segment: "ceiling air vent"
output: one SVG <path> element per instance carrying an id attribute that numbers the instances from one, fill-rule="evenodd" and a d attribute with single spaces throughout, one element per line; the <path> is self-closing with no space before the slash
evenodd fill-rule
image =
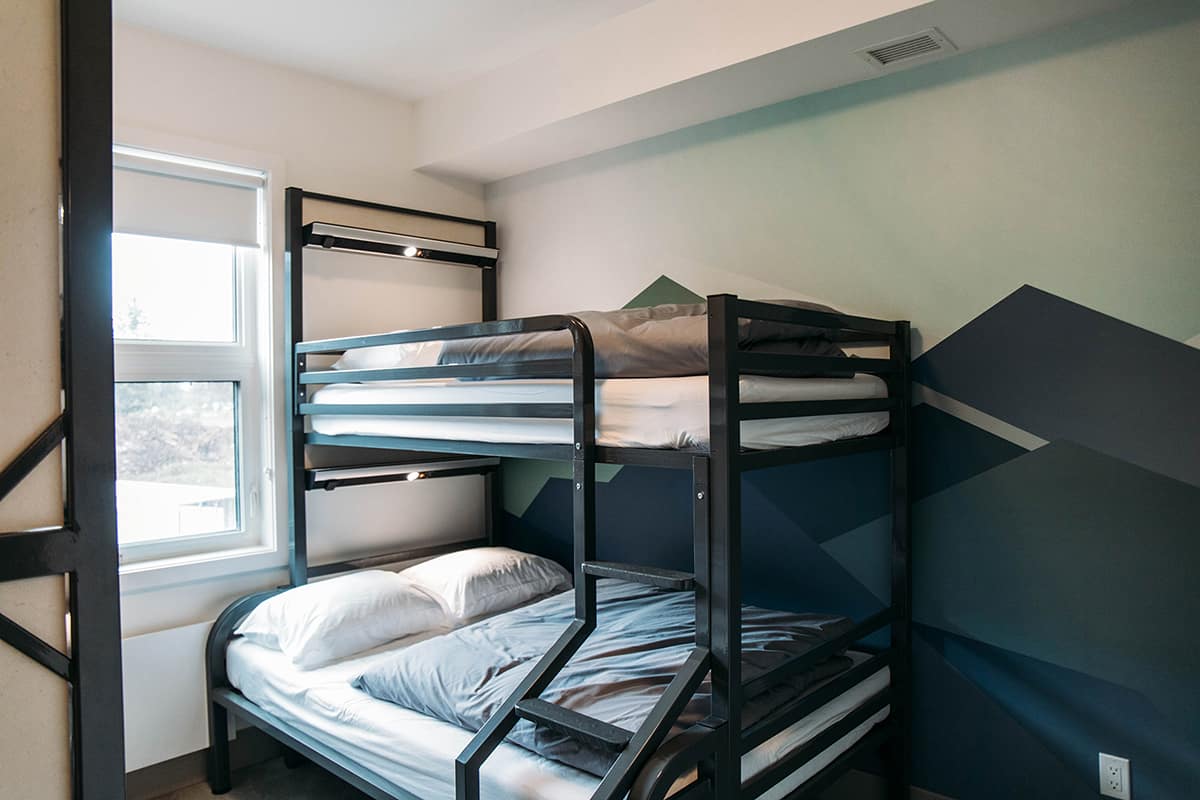
<path id="1" fill-rule="evenodd" d="M 953 52 L 957 49 L 937 28 L 930 28 L 911 35 L 901 37 L 860 49 L 856 53 L 878 68 L 887 68 L 899 63 L 945 55 Z"/>

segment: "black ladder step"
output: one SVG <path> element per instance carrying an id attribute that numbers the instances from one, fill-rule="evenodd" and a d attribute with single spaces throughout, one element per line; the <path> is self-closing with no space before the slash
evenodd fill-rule
<path id="1" fill-rule="evenodd" d="M 678 591 L 694 589 L 695 579 L 693 574 L 679 571 L 632 564 L 600 561 L 586 561 L 582 563 L 583 573 L 597 577 L 620 579 Z"/>
<path id="2" fill-rule="evenodd" d="M 611 751 L 621 751 L 628 745 L 633 735 L 632 732 L 538 698 L 528 698 L 518 702 L 514 708 L 518 717 L 552 729 L 577 739 Z"/>

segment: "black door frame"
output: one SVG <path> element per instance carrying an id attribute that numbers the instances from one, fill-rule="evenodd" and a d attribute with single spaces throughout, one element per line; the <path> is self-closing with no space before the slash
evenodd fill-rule
<path id="1" fill-rule="evenodd" d="M 60 0 L 61 47 L 62 309 L 61 318 L 63 414 L 9 465 L 0 470 L 0 500 L 61 443 L 65 450 L 64 525 L 47 530 L 23 531 L 0 535 L 0 582 L 65 574 L 69 590 L 69 653 L 63 653 L 1 614 L 0 639 L 64 679 L 69 686 L 71 783 L 73 800 L 124 798 L 124 740 L 116 516 L 111 299 L 112 161 L 112 17 L 110 0 Z"/>

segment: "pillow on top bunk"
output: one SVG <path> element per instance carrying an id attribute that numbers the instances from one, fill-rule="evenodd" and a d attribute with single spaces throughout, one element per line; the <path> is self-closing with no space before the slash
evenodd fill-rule
<path id="1" fill-rule="evenodd" d="M 447 612 L 459 621 L 511 609 L 528 601 L 571 586 L 572 576 L 561 566 L 552 560 L 504 547 L 483 547 L 458 551 L 435 558 L 404 570 L 401 575 L 440 597 Z"/>
<path id="2" fill-rule="evenodd" d="M 427 590 L 393 572 L 370 569 L 293 588 L 269 598 L 254 609 L 238 627 L 235 633 L 263 646 L 282 651 L 301 669 L 315 668 L 403 637 L 448 625 L 449 621 L 438 598 Z"/>
<path id="3" fill-rule="evenodd" d="M 443 345 L 442 341 L 432 341 L 391 345 L 382 345 L 348 350 L 332 365 L 332 369 L 343 370 L 368 369 L 384 369 L 437 366 Z"/>

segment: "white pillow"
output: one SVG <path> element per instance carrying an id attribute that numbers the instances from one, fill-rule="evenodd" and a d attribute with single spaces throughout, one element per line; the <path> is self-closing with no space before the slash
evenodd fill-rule
<path id="1" fill-rule="evenodd" d="M 571 575 L 557 563 L 548 559 L 503 547 L 484 547 L 458 551 L 435 558 L 404 570 L 400 574 L 440 597 L 447 611 L 459 621 L 487 614 L 508 610 L 537 597 L 571 586 Z"/>
<path id="2" fill-rule="evenodd" d="M 383 369 L 437 366 L 444 342 L 438 341 L 383 345 L 348 350 L 332 365 L 333 369 L 342 370 L 365 369 Z"/>
<path id="3" fill-rule="evenodd" d="M 371 569 L 294 588 L 272 597 L 257 606 L 238 627 L 235 632 L 261 645 L 282 651 L 301 669 L 311 669 L 402 637 L 444 626 L 449 623 L 438 597 L 396 573 Z"/>

